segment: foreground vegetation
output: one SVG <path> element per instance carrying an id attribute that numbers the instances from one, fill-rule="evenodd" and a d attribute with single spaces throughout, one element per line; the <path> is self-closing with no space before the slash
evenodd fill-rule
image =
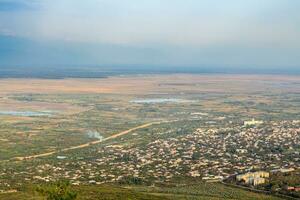
<path id="1" fill-rule="evenodd" d="M 93 185 L 85 186 L 74 186 L 67 190 L 67 192 L 62 194 L 72 194 L 70 195 L 62 196 L 71 198 L 47 198 L 50 190 L 53 192 L 53 189 L 49 189 L 49 185 L 38 186 L 38 192 L 35 186 L 28 187 L 24 188 L 19 192 L 8 194 L 0 194 L 0 200 L 41 200 L 45 199 L 50 200 L 71 200 L 75 199 L 80 200 L 89 200 L 87 199 L 99 200 L 173 200 L 222 200 L 220 199 L 249 200 L 257 199 L 264 200 L 279 200 L 280 198 L 250 192 L 235 188 L 228 187 L 218 183 L 199 183 L 199 185 L 170 187 L 158 187 L 136 186 L 125 186 L 111 185 L 97 186 Z"/>

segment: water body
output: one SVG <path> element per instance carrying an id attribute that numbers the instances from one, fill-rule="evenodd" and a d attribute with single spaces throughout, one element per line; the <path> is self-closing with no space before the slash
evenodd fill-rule
<path id="1" fill-rule="evenodd" d="M 132 103 L 149 104 L 168 103 L 185 103 L 194 102 L 190 100 L 179 99 L 175 98 L 155 98 L 153 99 L 138 99 L 130 101 Z"/>
<path id="2" fill-rule="evenodd" d="M 0 111 L 0 115 L 8 115 L 13 116 L 30 117 L 42 117 L 44 116 L 49 117 L 53 115 L 53 111 Z"/>

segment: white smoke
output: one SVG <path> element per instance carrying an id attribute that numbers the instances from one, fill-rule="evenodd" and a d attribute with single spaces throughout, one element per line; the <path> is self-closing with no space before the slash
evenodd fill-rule
<path id="1" fill-rule="evenodd" d="M 96 131 L 88 131 L 87 134 L 89 138 L 97 139 L 102 140 L 103 138 L 103 136 L 101 134 Z"/>

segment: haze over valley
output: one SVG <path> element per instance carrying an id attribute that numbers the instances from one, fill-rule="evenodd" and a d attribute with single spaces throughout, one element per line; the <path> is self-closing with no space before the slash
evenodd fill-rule
<path id="1" fill-rule="evenodd" d="M 67 200 L 84 199 L 187 200 L 247 200 L 260 199 L 265 200 L 300 199 L 300 25 L 299 3 L 291 0 L 230 0 L 221 2 L 217 0 L 163 0 L 81 0 L 0 0 L 0 200 Z"/>

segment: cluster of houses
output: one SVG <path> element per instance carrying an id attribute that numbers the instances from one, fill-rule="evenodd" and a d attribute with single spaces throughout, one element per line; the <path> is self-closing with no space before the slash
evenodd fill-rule
<path id="1" fill-rule="evenodd" d="M 125 137 L 108 145 L 93 146 L 79 152 L 74 151 L 63 159 L 55 157 L 56 162 L 50 159 L 46 160 L 40 160 L 38 165 L 27 165 L 24 174 L 17 171 L 10 171 L 10 175 L 14 180 L 39 181 L 49 181 L 61 178 L 69 179 L 74 184 L 100 184 L 110 182 L 118 182 L 128 175 L 155 182 L 166 182 L 171 181 L 175 177 L 181 177 L 185 176 L 198 178 L 207 181 L 213 181 L 222 180 L 235 174 L 240 174 L 237 179 L 251 185 L 256 185 L 265 183 L 269 175 L 269 172 L 243 173 L 255 169 L 266 169 L 271 170 L 291 168 L 300 168 L 300 156 L 298 146 L 300 143 L 300 130 L 298 122 L 290 121 L 283 121 L 281 122 L 264 122 L 264 126 L 253 126 L 249 127 L 230 123 L 227 128 L 223 124 L 221 128 L 217 123 L 211 123 L 198 129 L 190 130 L 185 130 L 180 127 L 171 127 L 169 130 L 160 132 L 159 127 L 156 127 L 157 132 L 142 134 L 133 133 L 130 137 Z M 261 124 L 254 120 L 246 124 Z M 6 180 L 1 177 L 0 186 Z M 131 142 L 133 137 L 135 142 Z"/>

